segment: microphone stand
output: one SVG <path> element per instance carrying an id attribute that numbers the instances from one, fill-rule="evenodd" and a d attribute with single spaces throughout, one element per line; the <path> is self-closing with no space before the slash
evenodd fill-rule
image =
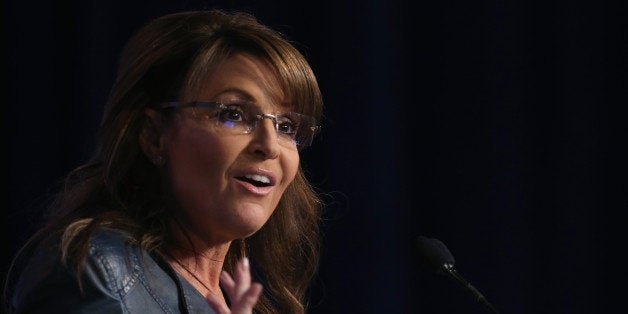
<path id="1" fill-rule="evenodd" d="M 486 299 L 477 289 L 466 280 L 455 270 L 454 265 L 449 263 L 445 263 L 442 267 L 445 273 L 446 273 L 451 277 L 457 282 L 471 292 L 474 297 L 487 309 L 494 313 L 498 314 L 499 313 L 495 307 L 490 303 Z"/>

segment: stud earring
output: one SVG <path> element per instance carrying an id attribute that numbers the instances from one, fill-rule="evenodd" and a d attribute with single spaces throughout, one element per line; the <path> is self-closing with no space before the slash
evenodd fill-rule
<path id="1" fill-rule="evenodd" d="M 165 160 L 163 156 L 157 155 L 158 156 L 153 156 L 151 159 L 153 164 L 157 166 L 163 166 L 165 164 Z"/>

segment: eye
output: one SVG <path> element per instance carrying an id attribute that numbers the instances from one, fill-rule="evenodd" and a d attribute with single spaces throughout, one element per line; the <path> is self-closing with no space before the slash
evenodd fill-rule
<path id="1" fill-rule="evenodd" d="M 277 119 L 277 130 L 280 134 L 285 135 L 286 135 L 291 138 L 295 138 L 297 133 L 298 127 L 298 121 L 295 120 L 294 117 L 286 116 L 279 116 Z"/>
<path id="2" fill-rule="evenodd" d="M 231 123 L 235 122 L 237 123 L 246 121 L 246 115 L 243 105 L 237 104 L 224 104 L 220 106 L 217 116 L 221 122 L 231 122 Z"/>

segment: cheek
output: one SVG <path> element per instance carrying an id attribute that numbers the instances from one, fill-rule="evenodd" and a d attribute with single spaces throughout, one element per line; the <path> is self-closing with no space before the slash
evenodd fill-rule
<path id="1" fill-rule="evenodd" d="M 283 155 L 282 166 L 283 175 L 282 190 L 282 194 L 287 187 L 294 179 L 296 175 L 298 168 L 300 160 L 299 155 L 297 151 L 289 151 Z"/>
<path id="2" fill-rule="evenodd" d="M 200 187 L 210 184 L 217 187 L 221 185 L 217 181 L 223 177 L 224 170 L 229 164 L 230 151 L 226 149 L 218 137 L 202 129 L 190 128 L 182 128 L 172 134 L 167 145 L 168 165 L 173 187 L 190 187 L 196 185 Z"/>

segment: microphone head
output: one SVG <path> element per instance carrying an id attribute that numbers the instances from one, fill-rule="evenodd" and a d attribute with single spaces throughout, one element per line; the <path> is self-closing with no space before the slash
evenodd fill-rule
<path id="1" fill-rule="evenodd" d="M 452 255 L 446 246 L 440 240 L 423 236 L 419 236 L 414 241 L 415 252 L 419 260 L 423 265 L 425 267 L 438 274 L 443 274 L 453 279 L 474 295 L 474 298 L 492 312 L 497 314 L 498 312 L 485 298 L 480 292 L 454 270 L 455 261 Z"/>
<path id="2" fill-rule="evenodd" d="M 415 239 L 414 244 L 418 259 L 425 267 L 434 272 L 440 273 L 447 264 L 452 267 L 455 265 L 455 261 L 451 253 L 441 240 L 420 236 Z"/>

